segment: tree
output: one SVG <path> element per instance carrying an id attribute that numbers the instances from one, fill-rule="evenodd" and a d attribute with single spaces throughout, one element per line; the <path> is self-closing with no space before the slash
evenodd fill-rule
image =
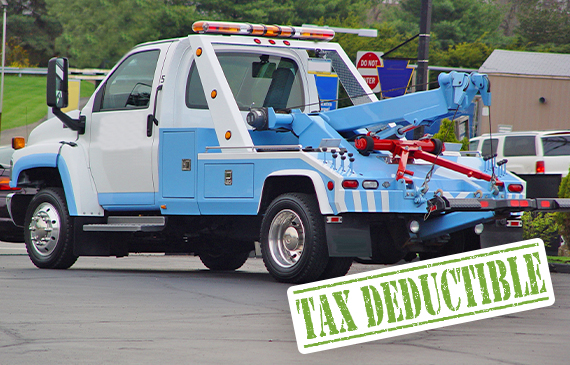
<path id="1" fill-rule="evenodd" d="M 561 4 L 560 2 L 531 0 L 523 0 L 524 4 L 518 14 L 518 18 L 520 22 L 517 33 L 521 37 L 523 42 L 527 43 L 532 46 L 549 45 L 567 45 L 570 41 L 570 16 L 568 4 Z"/>
<path id="2" fill-rule="evenodd" d="M 441 122 L 439 131 L 433 136 L 434 139 L 438 139 L 443 142 L 458 143 L 462 144 L 461 150 L 468 150 L 469 145 L 469 141 L 467 137 L 464 137 L 461 141 L 457 139 L 455 133 L 454 122 L 447 118 L 444 118 Z"/>
<path id="3" fill-rule="evenodd" d="M 479 39 L 495 37 L 499 31 L 499 27 L 504 17 L 504 12 L 502 8 L 497 5 L 495 1 L 465 0 L 433 0 L 432 5 L 432 19 L 431 32 L 437 35 L 440 48 L 446 49 L 450 46 L 464 42 L 474 42 Z M 399 18 L 408 22 L 417 32 L 419 25 L 419 20 L 421 4 L 421 0 L 401 0 L 401 11 L 396 13 Z"/>
<path id="4" fill-rule="evenodd" d="M 21 65 L 25 66 L 36 65 L 43 66 L 47 65 L 47 61 L 55 52 L 55 39 L 61 32 L 61 27 L 57 21 L 47 15 L 46 0 L 12 0 L 8 2 L 7 15 L 7 32 L 6 36 L 8 45 L 7 54 L 7 58 L 11 58 L 21 60 L 24 53 L 28 62 Z M 15 53 L 11 57 L 9 53 Z M 22 62 L 13 61 L 19 64 Z"/>
<path id="5" fill-rule="evenodd" d="M 230 21 L 239 21 L 268 24 L 298 25 L 317 22 L 320 18 L 335 18 L 344 19 L 351 14 L 361 14 L 364 18 L 367 9 L 371 2 L 370 0 L 286 0 L 277 2 L 272 0 L 211 0 L 196 3 L 196 8 L 198 12 L 205 15 L 208 19 Z"/>
<path id="6" fill-rule="evenodd" d="M 188 35 L 191 25 L 196 19 L 196 14 L 193 7 L 187 5 L 181 1 L 125 0 L 45 0 L 49 7 L 49 14 L 59 21 L 63 29 L 63 33 L 56 41 L 57 48 L 61 54 L 70 57 L 70 63 L 75 67 L 96 67 L 109 68 L 115 64 L 118 59 L 131 48 L 138 43 L 176 36 Z"/>

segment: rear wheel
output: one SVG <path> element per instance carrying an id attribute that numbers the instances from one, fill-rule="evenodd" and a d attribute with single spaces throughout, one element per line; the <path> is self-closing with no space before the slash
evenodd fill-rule
<path id="1" fill-rule="evenodd" d="M 46 188 L 37 193 L 30 203 L 26 215 L 24 223 L 24 239 L 29 257 L 34 264 L 39 268 L 62 269 L 66 269 L 72 266 L 77 259 L 73 252 L 73 221 L 69 214 L 63 189 L 59 188 Z"/>
<path id="2" fill-rule="evenodd" d="M 288 193 L 279 196 L 271 203 L 263 219 L 261 229 L 261 244 L 263 260 L 267 269 L 275 279 L 282 282 L 295 283 L 310 282 L 318 279 L 325 270 L 329 261 L 323 217 L 320 212 L 317 200 L 314 196 L 300 193 Z"/>
<path id="3" fill-rule="evenodd" d="M 211 270 L 218 271 L 231 271 L 239 269 L 247 260 L 249 256 L 249 251 L 247 252 L 241 252 L 237 253 L 233 252 L 226 252 L 220 253 L 204 252 L 199 254 L 200 259 L 205 266 Z"/>

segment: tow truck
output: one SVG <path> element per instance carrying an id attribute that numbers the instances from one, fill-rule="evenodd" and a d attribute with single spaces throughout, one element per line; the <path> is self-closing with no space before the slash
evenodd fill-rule
<path id="1" fill-rule="evenodd" d="M 23 227 L 27 252 L 37 268 L 67 269 L 81 256 L 125 256 L 135 252 L 194 253 L 211 270 L 234 270 L 242 266 L 258 241 L 267 270 L 277 280 L 294 284 L 346 275 L 355 257 L 373 263 L 394 263 L 404 258 L 429 257 L 478 248 L 482 224 L 510 218 L 512 213 L 528 210 L 570 210 L 569 199 L 525 199 L 523 181 L 506 170 L 504 162 L 492 158 L 465 157 L 447 153 L 443 142 L 428 138 L 405 140 L 404 133 L 467 108 L 477 94 L 487 106 L 492 102 L 487 75 L 452 72 L 439 75 L 439 88 L 378 101 L 341 46 L 330 41 L 335 35 L 331 29 L 205 21 L 193 23 L 195 33 L 183 38 L 156 41 L 136 46 L 117 63 L 81 111 L 62 113 L 67 103 L 68 59 L 56 57 L 48 62 L 47 101 L 55 116 L 32 130 L 26 145 L 15 139 L 10 187 L 27 188 L 6 198 L 14 224 Z M 336 75 L 351 106 L 323 111 L 314 75 L 320 74 Z"/>

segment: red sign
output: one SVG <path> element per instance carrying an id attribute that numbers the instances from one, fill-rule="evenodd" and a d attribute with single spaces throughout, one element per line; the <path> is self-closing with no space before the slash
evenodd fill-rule
<path id="1" fill-rule="evenodd" d="M 373 52 L 367 52 L 359 59 L 357 64 L 357 68 L 371 68 L 375 69 L 380 66 L 381 66 L 381 63 L 379 57 Z"/>
<path id="2" fill-rule="evenodd" d="M 376 92 L 379 91 L 378 84 L 379 86 L 379 79 L 378 75 L 377 68 L 381 66 L 381 60 L 375 52 L 367 52 L 361 55 L 357 60 L 357 68 L 371 89 Z"/>

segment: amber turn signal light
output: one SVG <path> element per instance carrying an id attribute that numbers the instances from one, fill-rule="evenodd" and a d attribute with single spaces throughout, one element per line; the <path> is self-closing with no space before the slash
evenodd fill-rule
<path id="1" fill-rule="evenodd" d="M 25 147 L 25 138 L 23 137 L 13 137 L 12 140 L 12 148 L 15 150 L 21 149 L 21 148 Z"/>

